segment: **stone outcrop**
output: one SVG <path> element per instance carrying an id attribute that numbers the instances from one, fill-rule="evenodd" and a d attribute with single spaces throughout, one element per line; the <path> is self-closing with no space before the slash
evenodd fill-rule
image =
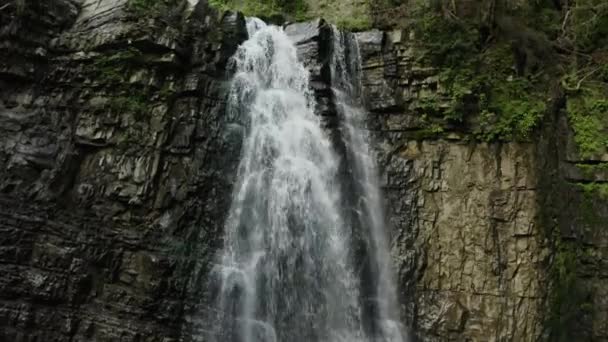
<path id="1" fill-rule="evenodd" d="M 435 341 L 469 339 L 477 341 L 506 340 L 533 341 L 541 336 L 544 317 L 542 313 L 545 280 L 543 266 L 548 256 L 541 227 L 534 220 L 538 211 L 534 146 L 515 144 L 496 145 L 459 143 L 452 141 L 439 140 L 435 141 L 410 141 L 396 146 L 386 163 L 386 192 L 395 231 L 393 252 L 398 272 L 407 319 L 422 340 Z"/>

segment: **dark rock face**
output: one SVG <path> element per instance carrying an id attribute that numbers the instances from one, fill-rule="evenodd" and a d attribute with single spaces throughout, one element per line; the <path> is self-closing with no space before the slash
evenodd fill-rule
<path id="1" fill-rule="evenodd" d="M 181 11 L 153 19 L 138 19 L 129 12 L 125 1 L 51 1 L 27 1 L 17 10 L 12 3 L 2 11 L 0 83 L 0 281 L 0 341 L 165 341 L 190 340 L 193 331 L 205 328 L 199 323 L 205 312 L 205 284 L 214 253 L 220 243 L 221 229 L 230 199 L 231 181 L 240 149 L 240 136 L 231 136 L 223 113 L 227 59 L 246 36 L 243 15 L 229 14 L 221 18 L 202 1 L 193 7 L 186 2 L 178 4 Z"/>
<path id="2" fill-rule="evenodd" d="M 295 43 L 298 49 L 298 57 L 306 66 L 310 71 L 310 84 L 313 89 L 317 103 L 316 112 L 325 117 L 326 121 L 331 121 L 328 117 L 335 116 L 335 110 L 332 103 L 331 78 L 330 64 L 331 53 L 332 31 L 331 26 L 322 19 L 318 19 L 308 22 L 291 24 L 285 27 L 285 32 Z"/>

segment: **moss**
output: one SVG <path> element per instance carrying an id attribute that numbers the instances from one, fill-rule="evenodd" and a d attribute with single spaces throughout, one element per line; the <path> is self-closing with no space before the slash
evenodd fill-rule
<path id="1" fill-rule="evenodd" d="M 579 186 L 582 190 L 585 197 L 586 204 L 593 205 L 594 201 L 599 200 L 597 199 L 604 201 L 608 200 L 608 183 L 596 183 L 595 182 L 591 183 L 579 184 Z"/>
<path id="2" fill-rule="evenodd" d="M 606 153 L 608 148 L 608 65 L 605 47 L 608 42 L 608 7 L 603 0 L 578 0 L 569 7 L 569 16 L 563 27 L 563 39 L 569 43 L 568 47 L 572 52 L 572 56 L 568 59 L 567 72 L 562 78 L 562 86 L 568 92 L 567 99 L 567 112 L 570 123 L 574 131 L 574 139 L 583 158 L 587 158 Z"/>
<path id="3" fill-rule="evenodd" d="M 482 94 L 490 97 L 488 101 L 480 101 L 480 107 L 481 111 L 479 128 L 475 132 L 476 136 L 481 140 L 489 141 L 496 140 L 528 140 L 531 136 L 532 132 L 540 122 L 546 110 L 546 103 L 541 99 L 539 94 L 535 94 L 535 90 L 528 80 L 521 78 L 517 78 L 512 80 L 506 80 L 502 82 L 489 82 L 489 90 L 487 95 L 483 93 Z"/>
<path id="4" fill-rule="evenodd" d="M 554 259 L 549 274 L 551 278 L 552 286 L 549 296 L 549 318 L 550 340 L 562 342 L 572 341 L 576 339 L 576 327 L 582 311 L 589 311 L 589 307 L 593 305 L 588 300 L 584 290 L 580 286 L 576 272 L 579 266 L 579 258 L 582 251 L 579 245 L 573 242 L 566 242 L 560 237 L 558 237 L 554 249 Z"/>
<path id="5" fill-rule="evenodd" d="M 484 36 L 480 26 L 474 23 L 446 19 L 441 15 L 427 9 L 413 27 L 417 36 L 427 51 L 425 58 L 440 70 L 439 78 L 443 96 L 447 101 L 447 107 L 439 100 L 433 107 L 440 108 L 439 113 L 445 121 L 459 124 L 474 123 L 474 138 L 485 141 L 508 140 L 529 140 L 533 131 L 539 124 L 546 110 L 546 98 L 547 87 L 542 77 L 519 74 L 516 69 L 516 60 L 511 41 L 498 40 L 488 43 L 482 40 Z"/>
<path id="6" fill-rule="evenodd" d="M 415 140 L 422 140 L 430 138 L 434 139 L 440 137 L 443 132 L 444 134 L 444 128 L 441 122 L 439 122 L 430 115 L 422 114 L 420 118 L 420 121 L 422 128 L 417 130 L 412 133 L 412 138 Z"/>
<path id="7" fill-rule="evenodd" d="M 141 17 L 145 17 L 159 15 L 163 13 L 171 5 L 175 2 L 168 0 L 128 0 L 127 5 L 127 9 L 131 12 L 137 16 Z"/>
<path id="8" fill-rule="evenodd" d="M 578 163 L 580 164 L 576 164 L 576 165 L 580 170 L 585 177 L 591 179 L 593 179 L 598 173 L 601 174 L 608 174 L 608 163 L 592 164 L 584 164 Z"/>
<path id="9" fill-rule="evenodd" d="M 548 299 L 549 308 L 547 326 L 550 333 L 549 340 L 562 342 L 589 340 L 589 336 L 586 336 L 587 330 L 583 328 L 589 321 L 594 310 L 593 291 L 585 285 L 586 280 L 579 273 L 584 266 L 597 258 L 593 254 L 593 247 L 585 246 L 581 240 L 565 237 L 557 225 L 553 231 L 553 259 L 549 269 L 549 274 L 551 286 Z M 572 202 L 579 206 L 573 210 L 574 216 L 571 224 L 579 227 L 580 232 L 589 230 L 605 228 L 606 219 L 598 209 L 608 198 L 608 184 L 590 183 L 591 184 L 574 184 L 579 190 L 580 199 Z"/>
<path id="10" fill-rule="evenodd" d="M 360 17 L 349 17 L 338 20 L 336 24 L 339 28 L 351 31 L 363 31 L 368 30 L 372 28 L 372 24 L 371 19 L 367 16 Z"/>
<path id="11" fill-rule="evenodd" d="M 579 273 L 583 266 L 595 258 L 592 253 L 592 249 L 584 245 L 579 239 L 566 238 L 557 225 L 553 232 L 553 249 L 554 257 L 549 272 L 551 284 L 549 295 L 549 305 L 548 326 L 550 333 L 549 341 L 567 342 L 571 341 L 586 340 L 585 331 L 580 329 L 590 320 L 589 314 L 593 313 L 594 305 L 592 301 L 593 295 L 589 288 L 585 287 L 585 282 Z M 608 184 L 575 184 L 580 190 L 580 200 L 576 201 L 578 208 L 574 208 L 574 225 L 581 226 L 580 231 L 599 228 L 605 226 L 605 219 L 598 214 L 597 205 L 598 201 L 602 202 L 608 199 Z"/>
<path id="12" fill-rule="evenodd" d="M 606 61 L 605 47 L 608 42 L 608 7 L 603 0 L 578 0 L 569 7 L 569 15 L 562 28 L 562 39 L 570 44 L 566 47 L 573 52 L 572 56 L 568 59 L 567 72 L 562 78 L 562 86 L 568 92 L 567 99 L 567 112 L 570 123 L 574 131 L 574 139 L 583 158 L 587 158 L 606 152 L 608 147 L 608 89 L 608 67 Z"/>
<path id="13" fill-rule="evenodd" d="M 146 115 L 149 111 L 148 100 L 144 92 L 136 92 L 127 96 L 121 96 L 112 98 L 108 104 L 108 108 L 113 112 L 120 113 L 128 113 L 132 114 L 135 119 L 139 121 L 145 119 Z"/>
<path id="14" fill-rule="evenodd" d="M 140 64 L 142 56 L 140 51 L 130 47 L 129 49 L 122 51 L 107 54 L 103 54 L 96 57 L 88 68 L 88 72 L 94 76 L 96 81 L 103 84 L 114 84 L 124 82 L 128 76 L 131 69 Z"/>
<path id="15" fill-rule="evenodd" d="M 173 96 L 174 96 L 176 92 L 171 83 L 169 82 L 165 82 L 160 90 L 158 94 L 161 99 L 169 99 Z"/>
<path id="16" fill-rule="evenodd" d="M 321 17 L 332 23 L 336 24 L 339 28 L 352 31 L 364 31 L 372 28 L 373 21 L 370 9 L 370 1 L 368 0 L 355 2 L 347 0 L 306 0 L 309 6 L 308 12 L 310 16 Z"/>
<path id="17" fill-rule="evenodd" d="M 597 201 L 605 201 L 608 197 L 608 185 L 603 185 L 596 183 L 591 183 L 587 184 L 577 184 L 582 194 L 577 213 L 581 225 L 588 229 L 597 229 L 595 228 L 603 229 L 605 220 L 599 213 L 597 209 Z"/>
<path id="18" fill-rule="evenodd" d="M 586 246 L 580 240 L 563 236 L 559 226 L 555 226 L 553 232 L 553 259 L 549 269 L 549 274 L 551 286 L 548 298 L 549 307 L 547 326 L 550 333 L 549 340 L 562 342 L 589 340 L 588 330 L 583 327 L 589 323 L 594 310 L 593 291 L 584 284 L 587 280 L 579 273 L 584 266 L 597 258 L 593 254 L 593 247 Z M 571 224 L 578 226 L 581 232 L 591 229 L 604 229 L 606 220 L 598 209 L 598 203 L 601 207 L 608 198 L 608 184 L 591 183 L 574 185 L 579 189 L 580 200 L 571 201 L 579 206 L 573 210 L 574 216 Z"/>
<path id="19" fill-rule="evenodd" d="M 134 70 L 141 68 L 145 65 L 145 61 L 144 57 L 140 51 L 134 48 L 130 48 L 123 51 L 106 52 L 95 57 L 92 62 L 87 68 L 87 73 L 96 81 L 98 86 L 104 87 L 114 93 L 119 95 L 111 98 L 106 107 L 114 113 L 130 113 L 137 121 L 145 119 L 149 110 L 150 89 L 138 87 L 128 82 L 130 76 Z M 170 90 L 167 85 L 158 93 L 162 96 L 170 96 Z"/>
<path id="20" fill-rule="evenodd" d="M 296 20 L 303 20 L 307 18 L 307 6 L 304 0 L 260 0 L 256 1 L 252 0 L 210 0 L 208 4 L 222 11 L 232 10 L 241 12 L 246 16 L 253 16 L 263 18 L 281 17 L 286 15 Z"/>
<path id="21" fill-rule="evenodd" d="M 591 88 L 587 87 L 583 87 L 580 91 L 575 94 L 568 96 L 567 109 L 568 117 L 575 134 L 574 139 L 578 147 L 582 157 L 590 157 L 596 154 L 605 152 L 608 147 L 608 100 L 606 97 L 606 91 L 598 87 Z"/>
<path id="22" fill-rule="evenodd" d="M 426 124 L 431 123 L 430 118 L 436 118 L 442 114 L 445 106 L 445 100 L 436 94 L 432 93 L 428 95 L 423 97 L 422 96 L 412 102 L 410 108 L 415 109 L 419 113 L 422 123 Z"/>
<path id="23" fill-rule="evenodd" d="M 361 31 L 371 29 L 373 22 L 368 1 L 364 1 L 360 3 L 354 3 L 347 1 L 341 1 L 319 0 L 315 1 L 307 0 L 261 0 L 257 1 L 251 0 L 210 0 L 210 4 L 221 11 L 233 10 L 242 12 L 246 16 L 253 16 L 272 21 L 273 18 L 284 18 L 293 21 L 303 21 L 311 19 L 315 17 L 321 17 L 335 24 L 342 29 L 353 31 Z"/>

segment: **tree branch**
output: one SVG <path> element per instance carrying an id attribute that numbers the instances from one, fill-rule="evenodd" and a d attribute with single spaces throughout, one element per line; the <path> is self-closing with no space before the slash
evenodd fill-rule
<path id="1" fill-rule="evenodd" d="M 601 67 L 597 67 L 586 74 L 578 81 L 575 87 L 570 87 L 567 85 L 566 78 L 562 79 L 561 83 L 564 89 L 571 92 L 575 92 L 580 90 L 582 85 L 584 81 L 590 77 L 598 71 L 602 69 Z"/>

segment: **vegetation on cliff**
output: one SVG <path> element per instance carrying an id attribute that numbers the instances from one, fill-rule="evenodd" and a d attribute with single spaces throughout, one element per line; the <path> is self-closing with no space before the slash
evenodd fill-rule
<path id="1" fill-rule="evenodd" d="M 371 29 L 372 25 L 389 28 L 401 28 L 413 30 L 424 47 L 426 57 L 440 70 L 441 97 L 422 99 L 419 105 L 435 133 L 441 130 L 436 118 L 444 120 L 446 124 L 468 127 L 474 139 L 488 141 L 530 140 L 547 110 L 547 105 L 559 95 L 556 90 L 560 83 L 576 89 L 570 92 L 568 110 L 582 154 L 588 155 L 599 152 L 607 144 L 603 118 L 605 107 L 601 99 L 606 90 L 593 83 L 607 73 L 600 67 L 608 29 L 606 12 L 608 7 L 599 0 L 580 0 L 568 3 L 545 0 L 530 2 L 515 2 L 500 0 L 484 0 L 478 3 L 466 0 L 448 2 L 415 0 L 406 2 L 389 0 L 342 1 L 274 0 L 252 1 L 211 0 L 210 4 L 223 10 L 240 10 L 246 15 L 275 20 L 302 20 L 320 15 L 344 28 L 357 31 Z M 148 3 L 154 0 L 131 0 Z"/>
<path id="2" fill-rule="evenodd" d="M 433 119 L 440 118 L 452 126 L 459 125 L 471 130 L 475 139 L 489 141 L 530 140 L 546 112 L 549 104 L 561 96 L 560 88 L 567 90 L 568 112 L 581 152 L 584 156 L 605 152 L 608 138 L 608 126 L 605 122 L 608 70 L 605 65 L 608 59 L 606 49 L 608 37 L 608 7 L 603 0 L 560 1 L 556 0 L 521 1 L 492 0 L 422 1 L 371 0 L 350 2 L 339 9 L 322 1 L 308 1 L 319 5 L 307 7 L 321 8 L 323 17 L 332 17 L 335 12 L 343 13 L 339 18 L 340 26 L 356 30 L 370 29 L 373 25 L 380 28 L 414 30 L 427 59 L 440 71 L 440 96 L 422 99 L 418 107 L 423 110 L 421 114 Z M 439 131 L 436 120 L 426 120 L 434 133 Z"/>
<path id="3" fill-rule="evenodd" d="M 472 131 L 476 139 L 488 141 L 537 140 L 537 130 L 546 115 L 567 114 L 581 160 L 599 161 L 608 150 L 608 79 L 605 66 L 608 54 L 605 41 L 608 28 L 608 7 L 604 1 L 584 0 L 565 2 L 559 1 L 511 2 L 490 0 L 481 2 L 489 6 L 479 6 L 476 10 L 452 5 L 466 1 L 429 5 L 418 15 L 421 19 L 411 24 L 426 47 L 434 65 L 445 75 L 441 80 L 446 90 L 445 95 L 452 105 L 436 115 L 443 115 L 445 120 L 459 122 Z M 579 341 L 593 328 L 584 328 L 592 319 L 594 308 L 592 290 L 584 283 L 582 274 L 587 264 L 594 264 L 583 241 L 586 237 L 563 231 L 566 227 L 547 220 L 548 239 L 552 257 L 547 266 L 550 283 L 547 298 L 548 311 L 546 324 L 549 341 Z M 579 185 L 581 191 L 571 190 L 572 184 L 565 184 L 560 195 L 572 191 L 580 198 L 581 206 L 572 206 L 569 219 L 582 233 L 601 229 L 605 219 L 598 212 L 597 203 L 606 202 L 607 184 L 592 182 Z M 583 172 L 596 173 L 601 165 L 583 166 Z"/>
<path id="4" fill-rule="evenodd" d="M 253 16 L 271 20 L 278 18 L 291 18 L 295 20 L 304 20 L 308 18 L 306 14 L 307 6 L 306 2 L 303 0 L 265 0 L 251 1 L 229 0 L 210 0 L 209 4 L 223 11 L 228 10 L 235 10 L 243 12 L 244 15 L 249 16 Z"/>
<path id="5" fill-rule="evenodd" d="M 552 282 L 552 287 L 548 297 L 549 302 L 548 304 L 549 310 L 547 318 L 547 326 L 549 333 L 549 340 L 554 341 L 565 342 L 577 340 L 581 334 L 580 327 L 585 324 L 585 320 L 592 310 L 593 304 L 589 301 L 590 295 L 581 283 L 576 272 L 580 266 L 580 262 L 584 257 L 585 251 L 582 245 L 574 241 L 567 241 L 556 234 L 554 237 L 555 241 L 553 262 L 549 272 L 549 276 Z"/>
<path id="6" fill-rule="evenodd" d="M 453 20 L 446 18 L 439 12 L 434 11 L 432 7 L 421 6 L 417 15 L 420 19 L 412 27 L 421 43 L 421 48 L 432 65 L 439 70 L 439 81 L 441 86 L 440 97 L 426 104 L 427 114 L 434 115 L 454 124 L 468 124 L 474 127 L 473 132 L 475 138 L 488 141 L 499 140 L 527 140 L 546 110 L 547 78 L 547 71 L 528 72 L 523 65 L 517 68 L 517 52 L 508 38 L 489 32 L 487 28 L 466 20 Z"/>
<path id="7" fill-rule="evenodd" d="M 570 95 L 567 105 L 567 111 L 572 127 L 575 132 L 575 141 L 583 158 L 593 157 L 593 155 L 606 151 L 608 147 L 608 99 L 606 96 L 608 93 L 606 90 L 596 86 L 586 86 Z"/>
<path id="8" fill-rule="evenodd" d="M 155 14 L 160 12 L 168 7 L 174 1 L 166 0 L 128 0 L 127 5 L 128 9 L 134 13 L 139 16 L 147 16 Z"/>
<path id="9" fill-rule="evenodd" d="M 212 6 L 221 10 L 235 10 L 240 11 L 247 16 L 253 16 L 268 20 L 272 22 L 289 21 L 301 21 L 311 19 L 317 17 L 322 17 L 342 28 L 354 31 L 361 31 L 372 28 L 372 16 L 370 10 L 370 1 L 353 2 L 352 0 L 250 0 L 210 0 L 209 2 Z"/>
<path id="10" fill-rule="evenodd" d="M 565 14 L 562 23 L 562 27 L 557 43 L 562 53 L 568 57 L 567 69 L 562 78 L 562 86 L 567 92 L 567 113 L 575 133 L 575 140 L 582 156 L 587 158 L 596 155 L 608 152 L 608 86 L 608 3 L 600 0 L 577 0 L 564 9 Z"/>

